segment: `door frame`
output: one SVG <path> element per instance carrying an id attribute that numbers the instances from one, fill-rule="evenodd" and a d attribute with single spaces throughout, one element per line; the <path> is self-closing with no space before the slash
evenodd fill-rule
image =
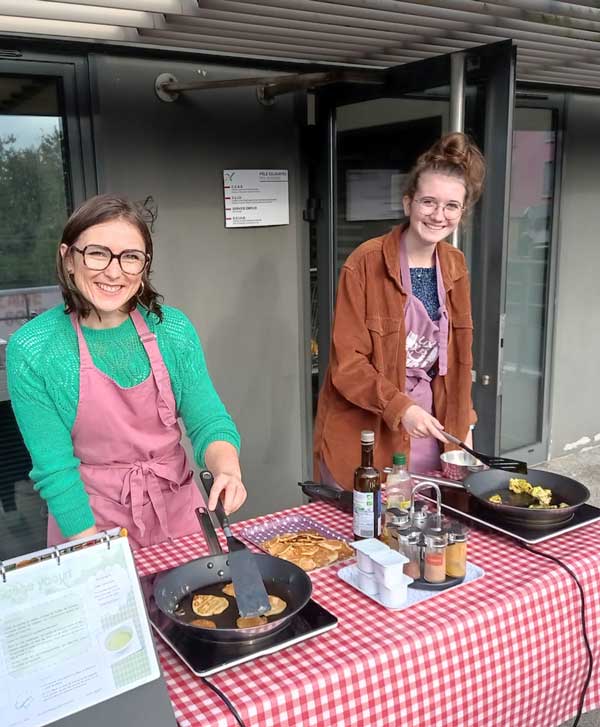
<path id="1" fill-rule="evenodd" d="M 473 310 L 480 309 L 479 316 L 496 315 L 497 319 L 492 331 L 477 353 L 475 370 L 479 371 L 493 360 L 493 381 L 480 396 L 483 408 L 481 446 L 495 453 L 499 444 L 499 372 L 501 368 L 500 314 L 504 312 L 505 298 L 504 289 L 507 246 L 510 167 L 512 144 L 512 109 L 514 104 L 516 47 L 509 40 L 460 51 L 465 58 L 465 85 L 485 79 L 487 110 L 484 135 L 484 150 L 490 171 L 481 204 L 483 224 L 479 233 L 483 239 L 499 240 L 493 257 L 488 253 L 480 266 L 482 271 L 490 269 L 492 262 L 502 270 L 501 278 L 495 281 L 494 306 L 474 301 Z M 317 251 L 319 388 L 322 384 L 329 358 L 336 285 L 335 251 L 336 247 L 337 154 L 336 111 L 339 106 L 386 97 L 399 97 L 437 87 L 450 85 L 452 74 L 452 53 L 383 70 L 380 84 L 334 84 L 315 93 L 315 113 L 318 159 L 315 194 L 320 212 L 316 221 Z M 497 215 L 498 204 L 493 208 L 493 200 L 501 199 L 504 214 Z M 498 144 L 498 118 L 503 120 L 500 134 L 505 144 Z M 491 296 L 490 284 L 486 284 L 480 299 Z M 475 383 L 474 396 L 478 387 Z"/>
<path id="2" fill-rule="evenodd" d="M 86 57 L 66 55 L 25 52 L 21 58 L 8 60 L 4 59 L 0 65 L 0 76 L 42 76 L 62 79 L 59 85 L 60 100 L 62 105 L 65 135 L 65 147 L 69 169 L 68 192 L 68 203 L 71 211 L 87 198 L 98 192 L 92 122 L 88 61 Z"/>
<path id="3" fill-rule="evenodd" d="M 564 92 L 551 90 L 547 91 L 533 85 L 517 83 L 515 107 L 538 108 L 552 111 L 556 121 L 553 193 L 553 204 L 551 220 L 550 253 L 548 257 L 548 272 L 545 302 L 546 306 L 546 334 L 543 346 L 543 369 L 544 383 L 542 391 L 541 438 L 539 442 L 514 449 L 501 451 L 503 455 L 524 460 L 531 464 L 536 464 L 548 460 L 550 449 L 551 417 L 550 395 L 553 375 L 554 330 L 556 311 L 556 294 L 560 240 L 560 206 L 562 182 L 566 96 Z"/>
<path id="4" fill-rule="evenodd" d="M 0 66 L 0 76 L 46 77 L 59 79 L 58 87 L 59 107 L 63 121 L 65 159 L 68 171 L 66 197 L 68 214 L 88 197 L 96 194 L 98 189 L 91 116 L 88 63 L 86 57 L 28 52 L 17 58 L 2 59 Z M 5 370 L 0 367 L 0 401 L 8 400 L 8 395 Z M 43 288 L 56 286 L 37 286 Z M 0 342 L 3 347 L 7 344 Z"/>

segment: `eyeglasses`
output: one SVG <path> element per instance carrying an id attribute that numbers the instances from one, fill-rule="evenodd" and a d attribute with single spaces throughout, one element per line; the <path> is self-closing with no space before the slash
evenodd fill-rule
<path id="1" fill-rule="evenodd" d="M 138 250 L 125 250 L 117 254 L 113 253 L 109 248 L 99 245 L 87 245 L 82 250 L 72 245 L 71 249 L 76 251 L 82 255 L 84 264 L 88 268 L 92 270 L 99 271 L 105 270 L 111 263 L 113 259 L 117 259 L 121 269 L 125 274 L 136 275 L 141 274 L 149 262 L 149 255 Z"/>
<path id="2" fill-rule="evenodd" d="M 430 215 L 440 207 L 441 207 L 446 219 L 451 220 L 457 219 L 461 215 L 464 210 L 464 206 L 454 200 L 446 203 L 440 203 L 437 199 L 430 197 L 423 197 L 414 200 L 418 207 L 420 212 L 425 215 Z"/>

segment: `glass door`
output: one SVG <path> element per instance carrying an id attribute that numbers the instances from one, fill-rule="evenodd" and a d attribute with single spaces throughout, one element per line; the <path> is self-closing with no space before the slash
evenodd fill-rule
<path id="1" fill-rule="evenodd" d="M 500 451 L 533 464 L 545 461 L 548 453 L 548 392 L 551 343 L 553 287 L 556 252 L 556 224 L 560 152 L 558 131 L 561 127 L 562 98 L 556 94 L 518 92 L 514 119 L 505 319 Z"/>
<path id="2" fill-rule="evenodd" d="M 315 186 L 319 212 L 316 223 L 316 257 L 318 300 L 318 369 L 320 386 L 327 364 L 338 271 L 349 253 L 366 239 L 383 233 L 402 220 L 401 197 L 406 176 L 418 156 L 443 134 L 453 130 L 453 114 L 460 92 L 451 82 L 452 57 L 446 55 L 390 69 L 370 84 L 335 85 L 316 93 L 316 136 L 320 151 Z M 488 167 L 485 193 L 459 234 L 458 244 L 464 251 L 471 270 L 475 330 L 473 395 L 481 424 L 477 428 L 476 444 L 491 453 L 499 448 L 499 415 L 501 344 L 500 319 L 504 311 L 503 270 L 506 253 L 510 145 L 514 89 L 515 50 L 510 40 L 464 51 L 464 130 L 476 140 L 486 157 Z"/>
<path id="3" fill-rule="evenodd" d="M 0 240 L 0 419 L 0 560 L 44 546 L 46 541 L 46 510 L 27 476 L 32 466 L 11 409 L 6 382 L 5 355 L 6 345 L 12 333 L 28 320 L 60 302 L 61 298 L 56 282 L 55 256 L 63 225 L 74 206 L 96 190 L 92 172 L 84 173 L 84 157 L 79 116 L 84 99 L 77 92 L 77 63 L 2 62 L 0 77 Z"/>

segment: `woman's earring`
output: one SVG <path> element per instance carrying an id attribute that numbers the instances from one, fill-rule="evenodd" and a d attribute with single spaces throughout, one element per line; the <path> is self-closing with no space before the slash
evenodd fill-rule
<path id="1" fill-rule="evenodd" d="M 137 296 L 140 300 L 144 292 L 144 283 L 143 279 L 140 283 L 140 287 L 138 289 Z"/>

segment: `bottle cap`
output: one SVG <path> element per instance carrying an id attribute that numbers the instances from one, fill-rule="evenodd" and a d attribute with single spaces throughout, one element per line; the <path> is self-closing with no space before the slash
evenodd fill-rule
<path id="1" fill-rule="evenodd" d="M 393 454 L 393 458 L 392 460 L 394 465 L 405 465 L 406 463 L 406 455 L 402 453 L 397 453 L 397 452 Z"/>
<path id="2" fill-rule="evenodd" d="M 374 438 L 375 440 L 374 432 L 370 430 L 364 430 L 362 431 L 361 432 L 361 443 L 368 444 L 374 444 Z"/>

